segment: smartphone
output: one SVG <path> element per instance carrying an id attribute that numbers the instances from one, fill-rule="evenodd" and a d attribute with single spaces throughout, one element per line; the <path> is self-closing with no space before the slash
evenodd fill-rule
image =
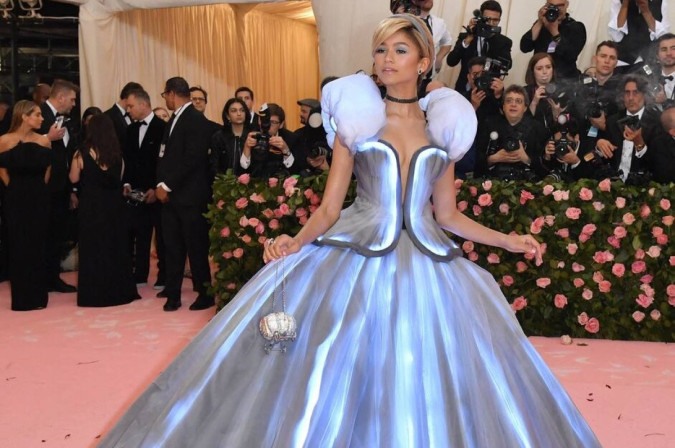
<path id="1" fill-rule="evenodd" d="M 55 121 L 57 129 L 59 129 L 62 127 L 64 120 L 64 116 L 60 116 L 56 117 Z"/>

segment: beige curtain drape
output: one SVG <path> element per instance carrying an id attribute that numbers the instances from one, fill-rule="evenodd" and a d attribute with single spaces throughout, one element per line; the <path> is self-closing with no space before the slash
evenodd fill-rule
<path id="1" fill-rule="evenodd" d="M 207 116 L 214 121 L 221 122 L 222 108 L 238 86 L 246 85 L 253 89 L 256 96 L 256 107 L 265 102 L 276 102 L 286 110 L 288 129 L 295 129 L 300 126 L 296 101 L 301 98 L 318 96 L 320 82 L 318 68 L 318 39 L 316 26 L 300 17 L 296 20 L 279 15 L 281 5 L 264 5 L 258 10 L 257 5 L 221 5 L 146 10 L 138 9 L 119 13 L 102 20 L 96 19 L 96 36 L 88 35 L 84 26 L 81 37 L 82 101 L 84 106 L 91 105 L 108 108 L 115 102 L 123 84 L 132 80 L 141 83 L 150 94 L 154 106 L 165 105 L 160 96 L 165 80 L 173 76 L 183 76 L 192 86 L 199 85 L 208 92 Z M 303 5 L 292 5 L 297 10 Z"/>

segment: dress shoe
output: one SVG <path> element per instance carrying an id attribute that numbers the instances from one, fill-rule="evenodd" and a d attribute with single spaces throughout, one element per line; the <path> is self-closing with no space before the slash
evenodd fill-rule
<path id="1" fill-rule="evenodd" d="M 170 312 L 178 310 L 182 305 L 181 301 L 179 300 L 175 300 L 167 299 L 167 300 L 163 307 L 163 311 Z"/>
<path id="2" fill-rule="evenodd" d="M 166 291 L 167 290 L 163 289 L 157 293 L 156 296 L 158 298 L 166 298 L 167 296 Z"/>
<path id="3" fill-rule="evenodd" d="M 70 285 L 66 283 L 63 280 L 59 279 L 51 284 L 49 288 L 49 292 L 70 293 L 74 293 L 78 291 L 75 286 Z"/>
<path id="4" fill-rule="evenodd" d="M 215 305 L 213 297 L 206 296 L 200 295 L 189 307 L 190 310 L 203 310 L 211 307 Z"/>
<path id="5" fill-rule="evenodd" d="M 165 286 L 165 285 L 164 281 L 156 280 L 158 281 L 154 284 L 153 289 L 158 290 L 163 290 Z"/>

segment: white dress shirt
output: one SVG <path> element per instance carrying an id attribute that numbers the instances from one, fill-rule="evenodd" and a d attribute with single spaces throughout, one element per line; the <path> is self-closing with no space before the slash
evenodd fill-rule
<path id="1" fill-rule="evenodd" d="M 65 131 L 64 135 L 62 139 L 65 147 L 66 146 L 67 147 L 70 138 L 69 133 L 67 127 L 63 126 L 62 127 Z M 46 100 L 46 103 L 53 113 L 55 117 L 58 115 L 58 111 L 56 109 L 49 101 L 50 100 Z"/>
<path id="2" fill-rule="evenodd" d="M 611 0 L 610 7 L 610 20 L 608 26 L 609 27 L 608 32 L 611 40 L 615 42 L 620 42 L 628 33 L 627 19 L 622 27 L 618 27 L 618 17 L 622 2 L 622 0 Z M 668 19 L 668 13 L 669 15 L 667 4 L 668 0 L 662 0 L 661 13 L 662 17 L 661 21 L 655 21 L 655 29 L 650 31 L 650 40 L 654 41 L 664 34 L 668 32 L 670 25 Z M 628 65 L 625 61 L 619 61 L 617 66 L 623 66 Z M 643 60 L 640 56 L 636 61 L 637 63 Z"/>
<path id="3" fill-rule="evenodd" d="M 633 153 L 635 150 L 635 156 L 638 158 L 642 158 L 645 154 L 647 150 L 647 144 L 640 150 L 635 149 L 634 142 L 624 139 L 622 147 L 621 159 L 619 169 L 622 172 L 621 176 L 623 181 L 625 182 L 630 171 Z M 627 116 L 636 116 L 641 119 L 644 113 L 645 109 L 644 107 L 636 113 L 625 112 Z"/>

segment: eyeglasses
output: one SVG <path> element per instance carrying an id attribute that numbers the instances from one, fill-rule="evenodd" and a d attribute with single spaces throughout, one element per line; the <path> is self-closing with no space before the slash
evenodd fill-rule
<path id="1" fill-rule="evenodd" d="M 169 91 L 164 91 L 160 93 L 161 98 L 166 98 L 164 97 L 170 93 L 170 91 Z"/>
<path id="2" fill-rule="evenodd" d="M 504 102 L 506 103 L 504 104 L 515 104 L 520 105 L 524 104 L 524 99 L 522 98 L 513 98 L 509 97 L 511 98 L 505 98 Z"/>
<path id="3" fill-rule="evenodd" d="M 270 120 L 270 124 L 275 125 L 280 125 L 281 122 L 276 120 Z"/>
<path id="4" fill-rule="evenodd" d="M 191 98 L 191 101 L 194 102 L 204 102 L 206 101 L 205 98 L 198 97 L 195 97 Z"/>

